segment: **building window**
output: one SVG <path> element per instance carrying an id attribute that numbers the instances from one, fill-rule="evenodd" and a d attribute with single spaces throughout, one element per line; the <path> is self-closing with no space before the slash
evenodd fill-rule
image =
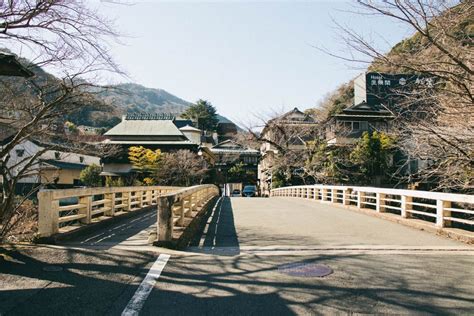
<path id="1" fill-rule="evenodd" d="M 16 149 L 16 153 L 17 157 L 23 157 L 25 150 L 23 149 Z"/>
<path id="2" fill-rule="evenodd" d="M 83 163 L 84 162 L 84 158 L 85 157 L 81 156 L 79 158 L 80 163 Z"/>
<path id="3" fill-rule="evenodd" d="M 60 158 L 60 152 L 55 152 L 54 155 L 55 155 L 55 159 L 59 160 Z"/>
<path id="4" fill-rule="evenodd" d="M 358 130 L 360 129 L 360 125 L 359 122 L 353 122 L 352 129 L 354 130 Z"/>

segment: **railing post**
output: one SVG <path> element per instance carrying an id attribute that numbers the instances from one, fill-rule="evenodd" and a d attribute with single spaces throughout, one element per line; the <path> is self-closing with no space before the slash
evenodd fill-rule
<path id="1" fill-rule="evenodd" d="M 183 202 L 185 206 L 185 210 L 187 207 L 187 210 L 185 216 L 190 217 L 192 216 L 192 203 L 191 196 L 187 196 L 187 197 L 183 199 Z"/>
<path id="2" fill-rule="evenodd" d="M 132 192 L 130 191 L 129 191 L 121 193 L 123 198 L 125 194 L 125 199 L 121 201 L 128 206 L 123 208 L 124 211 L 131 211 L 132 205 L 131 207 L 132 197 Z"/>
<path id="3" fill-rule="evenodd" d="M 403 195 L 401 195 L 401 217 L 404 218 L 409 218 L 410 216 L 411 215 L 407 212 L 409 205 L 409 203 L 412 202 L 412 197 Z"/>
<path id="4" fill-rule="evenodd" d="M 323 188 L 321 191 L 321 201 L 326 201 L 327 199 L 327 189 Z"/>
<path id="5" fill-rule="evenodd" d="M 59 200 L 53 200 L 53 192 L 49 191 L 39 191 L 38 194 L 39 205 L 38 212 L 38 232 L 41 237 L 48 237 L 58 232 L 59 230 L 58 226 L 59 208 Z"/>
<path id="6" fill-rule="evenodd" d="M 439 200 L 436 200 L 436 226 L 442 228 L 442 227 L 446 227 L 448 223 L 445 223 L 444 219 L 445 215 L 445 208 L 450 207 L 450 202 L 441 200 L 437 199 Z"/>
<path id="7" fill-rule="evenodd" d="M 139 198 L 138 208 L 141 208 L 139 209 L 143 208 L 143 201 L 144 193 L 146 193 L 146 191 L 138 191 L 138 194 L 137 194 Z"/>
<path id="8" fill-rule="evenodd" d="M 348 195 L 349 191 L 348 189 L 343 189 L 342 192 L 343 196 L 342 199 L 342 203 L 344 206 L 349 205 Z"/>
<path id="9" fill-rule="evenodd" d="M 385 194 L 381 193 L 376 193 L 376 212 L 382 212 L 386 209 L 384 209 L 385 201 Z"/>
<path id="10" fill-rule="evenodd" d="M 104 198 L 105 198 L 111 201 L 107 204 L 110 206 L 110 210 L 106 212 L 105 211 L 105 215 L 113 217 L 115 214 L 115 206 L 116 202 L 115 201 L 116 194 L 115 192 L 111 192 L 113 193 L 104 194 Z"/>
<path id="11" fill-rule="evenodd" d="M 158 200 L 157 211 L 158 209 L 157 216 L 157 230 L 158 241 L 165 242 L 172 240 L 172 235 L 174 223 L 173 222 L 173 212 L 172 208 L 174 197 L 160 197 Z"/>
<path id="12" fill-rule="evenodd" d="M 362 207 L 362 200 L 364 196 L 361 191 L 357 191 L 357 208 L 361 209 Z"/>
<path id="13" fill-rule="evenodd" d="M 151 206 L 152 204 L 152 192 L 151 190 L 147 190 L 146 193 L 146 198 L 147 206 Z"/>
<path id="14" fill-rule="evenodd" d="M 92 196 L 93 195 L 89 195 L 87 196 L 83 196 L 79 198 L 79 204 L 83 204 L 85 206 L 81 208 L 78 211 L 79 214 L 83 214 L 87 215 L 79 221 L 84 224 L 90 224 L 91 222 L 92 201 Z"/>
<path id="15" fill-rule="evenodd" d="M 185 217 L 185 207 L 184 198 L 182 198 L 180 202 L 179 216 L 180 216 L 178 223 L 180 226 L 184 226 L 185 222 L 184 223 Z"/>
<path id="16" fill-rule="evenodd" d="M 336 203 L 337 201 L 337 190 L 335 189 L 331 189 L 331 203 Z"/>

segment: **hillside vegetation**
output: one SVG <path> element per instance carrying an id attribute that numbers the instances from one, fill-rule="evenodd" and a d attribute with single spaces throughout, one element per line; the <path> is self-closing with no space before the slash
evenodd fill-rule
<path id="1" fill-rule="evenodd" d="M 444 54 L 437 48 L 430 43 L 427 39 L 417 31 L 414 35 L 401 41 L 392 47 L 390 51 L 383 57 L 377 58 L 368 66 L 367 71 L 370 72 L 393 73 L 420 73 L 410 67 L 404 66 L 404 60 L 409 60 L 413 59 L 426 61 L 427 72 L 433 68 L 429 63 L 434 63 L 441 62 L 445 60 Z M 457 6 L 442 16 L 443 19 L 450 19 L 450 25 L 443 28 L 433 26 L 431 29 L 434 34 L 433 36 L 446 37 L 458 42 L 462 43 L 463 46 L 472 48 L 472 40 L 474 37 L 474 11 L 467 15 L 459 11 L 461 6 Z M 315 108 L 310 110 L 313 113 L 322 121 L 326 120 L 330 116 L 353 104 L 353 81 L 351 80 L 328 94 Z"/>

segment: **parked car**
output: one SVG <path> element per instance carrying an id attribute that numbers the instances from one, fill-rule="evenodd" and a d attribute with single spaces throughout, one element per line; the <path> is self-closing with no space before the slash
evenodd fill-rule
<path id="1" fill-rule="evenodd" d="M 241 197 L 242 195 L 240 190 L 238 189 L 234 189 L 232 192 L 231 196 L 234 197 Z"/>
<path id="2" fill-rule="evenodd" d="M 255 197 L 257 195 L 257 191 L 256 186 L 252 185 L 249 185 L 245 186 L 242 192 L 243 196 L 248 197 Z"/>

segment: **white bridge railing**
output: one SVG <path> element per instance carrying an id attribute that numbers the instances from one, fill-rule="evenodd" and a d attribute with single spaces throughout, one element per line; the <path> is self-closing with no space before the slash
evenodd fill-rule
<path id="1" fill-rule="evenodd" d="M 371 209 L 377 212 L 388 212 L 397 214 L 404 218 L 414 217 L 431 222 L 439 228 L 452 226 L 454 222 L 462 225 L 458 228 L 472 227 L 474 224 L 474 196 L 470 195 L 423 191 L 379 188 L 371 187 L 346 186 L 307 185 L 309 186 L 298 186 L 284 187 L 271 190 L 271 196 L 276 197 L 296 197 L 315 200 L 323 202 L 355 207 L 359 209 Z"/>

